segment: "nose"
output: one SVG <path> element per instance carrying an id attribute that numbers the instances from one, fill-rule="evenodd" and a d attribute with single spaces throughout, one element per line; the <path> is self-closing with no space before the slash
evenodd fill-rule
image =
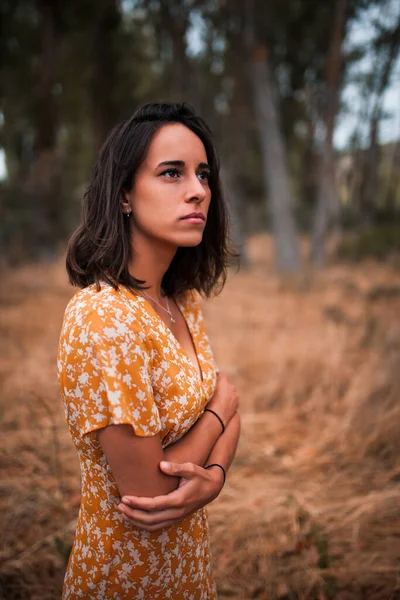
<path id="1" fill-rule="evenodd" d="M 208 188 L 201 182 L 195 173 L 190 179 L 186 192 L 186 202 L 195 201 L 200 202 L 204 200 L 207 196 Z"/>

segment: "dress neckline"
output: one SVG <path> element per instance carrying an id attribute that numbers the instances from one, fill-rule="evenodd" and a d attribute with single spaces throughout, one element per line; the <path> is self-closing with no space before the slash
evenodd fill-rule
<path id="1" fill-rule="evenodd" d="M 147 299 L 139 294 L 133 294 L 123 286 L 124 292 L 129 294 L 131 300 L 133 295 L 137 298 L 142 301 L 143 307 L 146 312 L 157 319 L 160 322 L 161 326 L 165 328 L 167 335 L 171 336 L 182 355 L 185 357 L 190 366 L 195 372 L 200 383 L 203 385 L 204 381 L 204 375 L 202 365 L 199 356 L 198 349 L 195 338 L 189 324 L 185 311 L 185 303 L 180 300 L 174 299 L 177 306 L 184 320 L 192 342 L 198 366 L 196 366 L 172 331 L 170 327 L 169 327 Z"/>

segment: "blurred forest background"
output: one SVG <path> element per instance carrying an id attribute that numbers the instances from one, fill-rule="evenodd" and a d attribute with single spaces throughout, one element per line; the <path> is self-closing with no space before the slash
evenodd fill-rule
<path id="1" fill-rule="evenodd" d="M 0 500 L 0 600 L 52 600 L 60 597 L 63 576 L 73 537 L 79 503 L 79 464 L 67 431 L 56 382 L 55 359 L 63 312 L 73 290 L 67 284 L 63 261 L 66 240 L 79 220 L 80 204 L 93 162 L 111 127 L 146 101 L 190 101 L 213 129 L 220 150 L 223 182 L 231 205 L 234 241 L 241 250 L 241 272 L 231 273 L 223 293 L 202 306 L 218 364 L 230 375 L 240 391 L 243 432 L 238 454 L 221 497 L 209 507 L 214 567 L 220 597 L 242 600 L 400 599 L 400 95 L 399 91 L 400 7 L 397 0 L 78 0 L 0 0 L 0 269 L 0 414 L 2 422 Z M 397 92 L 392 111 L 386 101 Z"/>
<path id="2" fill-rule="evenodd" d="M 398 2 L 391 0 L 333 0 L 329 2 L 290 0 L 264 2 L 173 0 L 136 1 L 86 0 L 66 3 L 55 0 L 1 0 L 1 42 L 0 140 L 7 173 L 0 186 L 0 245 L 4 261 L 20 261 L 27 257 L 48 258 L 60 250 L 78 217 L 80 201 L 93 161 L 110 128 L 144 102 L 156 100 L 190 101 L 211 126 L 217 138 L 223 160 L 224 180 L 233 206 L 236 240 L 242 245 L 247 235 L 268 228 L 274 233 L 277 265 L 282 271 L 300 269 L 298 234 L 306 231 L 312 238 L 311 259 L 316 264 L 324 264 L 326 234 L 350 228 L 359 232 L 378 227 L 380 232 L 364 234 L 356 248 L 345 248 L 345 252 L 387 253 L 397 243 L 399 230 L 394 225 L 400 211 L 400 124 L 395 124 L 391 143 L 381 143 L 380 129 L 388 115 L 383 106 L 383 97 L 399 74 L 400 22 Z M 338 152 L 333 144 L 336 123 L 352 114 L 345 148 Z M 356 106 L 342 100 L 342 88 L 351 85 L 358 89 L 359 101 Z M 355 26 L 369 33 L 362 43 L 349 34 Z"/>

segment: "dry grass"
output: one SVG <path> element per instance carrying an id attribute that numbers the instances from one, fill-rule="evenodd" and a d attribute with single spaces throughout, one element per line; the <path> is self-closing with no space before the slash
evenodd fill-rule
<path id="1" fill-rule="evenodd" d="M 203 305 L 208 329 L 220 367 L 230 373 L 241 393 L 243 430 L 239 451 L 222 495 L 209 509 L 215 573 L 221 598 L 247 599 L 399 599 L 400 590 L 400 274 L 387 266 L 367 262 L 357 267 L 331 265 L 325 272 L 282 283 L 272 273 L 270 240 L 262 236 L 251 240 L 249 249 L 254 265 L 250 271 L 232 275 L 222 295 Z M 63 310 L 71 294 L 61 264 L 53 266 L 31 266 L 4 277 L 0 298 L 0 412 L 2 420 L 0 507 L 3 516 L 0 538 L 0 599 L 52 600 L 60 597 L 65 562 L 72 542 L 79 501 L 79 466 L 65 423 L 56 383 L 55 357 Z"/>

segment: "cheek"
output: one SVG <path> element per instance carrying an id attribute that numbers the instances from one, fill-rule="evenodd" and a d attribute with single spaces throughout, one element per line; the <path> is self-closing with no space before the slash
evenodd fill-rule
<path id="1" fill-rule="evenodd" d="M 151 218 L 155 216 L 154 213 L 158 213 L 163 210 L 163 205 L 166 205 L 162 201 L 162 196 L 156 184 L 147 182 L 143 182 L 138 184 L 134 191 L 132 209 L 138 220 Z"/>
<path id="2" fill-rule="evenodd" d="M 150 181 L 140 181 L 135 188 L 133 196 L 133 206 L 137 205 L 137 210 L 141 211 L 143 206 L 146 207 L 163 210 L 164 212 L 173 206 L 173 201 L 177 199 L 179 191 L 172 183 L 166 184 L 156 178 Z"/>
<path id="3" fill-rule="evenodd" d="M 175 216 L 173 204 L 169 201 L 168 196 L 165 190 L 156 189 L 157 185 L 142 187 L 137 190 L 132 205 L 134 220 L 137 227 L 144 231 L 154 234 L 158 234 L 170 229 L 171 223 Z"/>

